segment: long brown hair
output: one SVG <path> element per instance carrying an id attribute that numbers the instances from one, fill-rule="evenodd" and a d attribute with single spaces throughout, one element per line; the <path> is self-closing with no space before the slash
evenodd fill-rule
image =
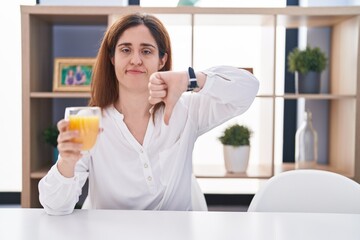
<path id="1" fill-rule="evenodd" d="M 151 15 L 136 13 L 123 16 L 108 28 L 105 34 L 100 47 L 93 70 L 91 85 L 91 98 L 89 104 L 91 106 L 100 106 L 102 109 L 116 102 L 119 97 L 118 87 L 119 87 L 117 78 L 116 78 L 114 65 L 112 64 L 111 59 L 114 56 L 116 44 L 118 40 L 124 32 L 127 29 L 141 25 L 145 25 L 149 30 L 151 34 L 154 38 L 158 46 L 159 52 L 159 58 L 163 58 L 166 53 L 167 55 L 167 60 L 164 66 L 158 71 L 168 71 L 172 69 L 172 59 L 170 38 L 166 29 L 159 19 Z M 158 109 L 164 105 L 162 102 L 155 105 L 152 113 L 155 114 Z"/>

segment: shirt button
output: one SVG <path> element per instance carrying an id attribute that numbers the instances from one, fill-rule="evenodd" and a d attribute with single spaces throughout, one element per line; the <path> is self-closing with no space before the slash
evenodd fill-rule
<path id="1" fill-rule="evenodd" d="M 152 180 L 152 177 L 150 176 L 148 176 L 147 180 L 150 181 Z"/>
<path id="2" fill-rule="evenodd" d="M 143 153 L 144 152 L 143 149 L 140 149 L 140 152 Z"/>
<path id="3" fill-rule="evenodd" d="M 148 168 L 148 164 L 146 162 L 144 165 L 144 168 Z"/>

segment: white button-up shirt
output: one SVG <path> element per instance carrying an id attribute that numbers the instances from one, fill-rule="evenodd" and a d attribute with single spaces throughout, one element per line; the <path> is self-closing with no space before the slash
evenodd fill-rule
<path id="1" fill-rule="evenodd" d="M 102 125 L 104 130 L 98 137 L 97 142 L 93 149 L 79 160 L 75 168 L 75 177 L 67 178 L 60 174 L 55 163 L 48 173 L 39 183 L 40 202 L 48 214 L 67 214 L 72 212 L 87 178 L 89 178 L 89 198 L 91 208 L 96 209 L 192 210 L 191 197 L 192 153 L 195 141 L 202 134 L 224 122 L 246 111 L 254 100 L 259 87 L 259 82 L 253 75 L 244 70 L 226 66 L 219 66 L 203 71 L 207 76 L 206 82 L 201 91 L 196 93 L 186 92 L 179 99 L 173 111 L 168 125 L 164 125 L 164 115 L 161 109 L 156 113 L 154 122 L 150 117 L 142 146 L 132 135 L 123 120 L 124 116 L 111 105 L 103 110 Z"/>

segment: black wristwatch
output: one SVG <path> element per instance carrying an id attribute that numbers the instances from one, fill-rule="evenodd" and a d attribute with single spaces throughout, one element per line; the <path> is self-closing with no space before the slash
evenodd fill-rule
<path id="1" fill-rule="evenodd" d="M 192 91 L 197 88 L 199 88 L 196 77 L 194 70 L 192 67 L 189 67 L 188 69 L 189 79 L 188 88 L 187 86 L 187 91 Z"/>

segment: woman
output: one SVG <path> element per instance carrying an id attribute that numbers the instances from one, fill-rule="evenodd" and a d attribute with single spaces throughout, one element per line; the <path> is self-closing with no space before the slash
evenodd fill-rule
<path id="1" fill-rule="evenodd" d="M 106 32 L 98 54 L 93 74 L 90 105 L 101 107 L 103 114 L 102 121 L 103 131 L 99 136 L 96 144 L 88 154 L 81 155 L 81 144 L 71 143 L 72 138 L 77 136 L 76 132 L 68 131 L 68 122 L 64 120 L 59 121 L 58 126 L 60 133 L 58 139 L 59 159 L 49 172 L 39 183 L 40 201 L 48 214 L 67 214 L 72 212 L 87 178 L 89 178 L 89 197 L 90 208 L 105 209 L 192 210 L 191 196 L 192 152 L 197 137 L 229 119 L 246 111 L 255 98 L 259 83 L 250 73 L 236 68 L 223 66 L 212 68 L 195 74 L 191 71 L 170 72 L 172 59 L 170 41 L 167 31 L 159 20 L 153 16 L 138 14 L 129 14 L 116 21 Z M 196 89 L 191 92 L 186 92 L 189 86 Z M 189 73 L 193 79 L 189 83 Z M 196 77 L 197 86 L 194 81 Z"/>

